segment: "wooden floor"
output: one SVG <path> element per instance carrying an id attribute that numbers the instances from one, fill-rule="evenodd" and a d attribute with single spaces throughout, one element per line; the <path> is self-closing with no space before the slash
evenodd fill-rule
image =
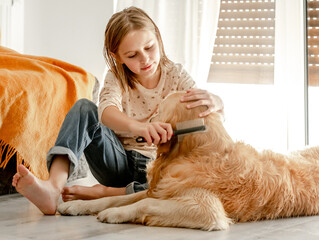
<path id="1" fill-rule="evenodd" d="M 62 216 L 58 215 L 52 216 L 45 216 L 32 204 L 19 194 L 0 196 L 0 240 L 40 239 L 38 240 L 62 239 L 70 240 L 77 239 L 101 239 L 118 240 L 135 239 L 144 240 L 161 240 L 165 239 L 178 240 L 203 240 L 212 239 L 217 240 L 221 239 L 225 240 L 241 239 L 239 240 L 266 239 L 268 240 L 285 239 L 293 240 L 298 239 L 306 240 L 319 239 L 319 216 L 284 219 L 277 220 L 236 224 L 231 226 L 229 230 L 225 231 L 206 232 L 198 230 L 175 228 L 150 227 L 132 224 L 107 224 L 98 222 L 94 216 Z"/>

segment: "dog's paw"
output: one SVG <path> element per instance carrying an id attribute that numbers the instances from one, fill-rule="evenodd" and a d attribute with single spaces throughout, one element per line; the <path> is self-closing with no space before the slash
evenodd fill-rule
<path id="1" fill-rule="evenodd" d="M 121 208 L 113 208 L 107 209 L 103 211 L 98 214 L 97 219 L 102 222 L 109 223 L 121 223 L 128 222 L 133 220 L 131 216 L 130 218 L 130 212 L 124 210 L 124 207 L 119 207 Z"/>
<path id="2" fill-rule="evenodd" d="M 79 215 L 88 215 L 92 214 L 92 211 L 88 208 L 90 208 L 88 201 L 80 200 L 75 200 L 73 201 L 65 202 L 59 205 L 57 210 L 58 210 L 59 213 L 63 215 L 70 215 L 74 216 Z"/>
<path id="3" fill-rule="evenodd" d="M 217 220 L 213 223 L 205 226 L 199 227 L 203 230 L 210 231 L 222 230 L 226 230 L 229 229 L 230 225 L 233 224 L 233 221 L 229 218 L 225 216 L 220 216 L 220 218 L 216 219 Z"/>

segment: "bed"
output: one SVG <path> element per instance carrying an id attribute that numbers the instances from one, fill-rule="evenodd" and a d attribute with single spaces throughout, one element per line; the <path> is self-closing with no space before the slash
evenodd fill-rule
<path id="1" fill-rule="evenodd" d="M 48 179 L 48 174 L 46 163 L 46 153 L 54 144 L 61 125 L 65 116 L 74 103 L 81 98 L 86 98 L 96 102 L 99 88 L 97 79 L 93 75 L 82 68 L 60 60 L 52 58 L 21 54 L 10 49 L 0 46 L 0 158 L 0 195 L 15 192 L 11 186 L 12 176 L 15 174 L 17 165 L 22 163 L 34 174 L 41 179 Z M 87 166 L 83 157 L 79 168 L 71 179 L 81 178 L 85 176 L 87 170 Z"/>

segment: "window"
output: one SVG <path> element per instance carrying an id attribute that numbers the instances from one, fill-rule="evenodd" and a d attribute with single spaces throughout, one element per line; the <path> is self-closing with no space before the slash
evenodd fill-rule
<path id="1" fill-rule="evenodd" d="M 227 83 L 242 83 L 265 84 L 273 84 L 274 76 L 274 52 L 275 20 L 275 4 L 274 0 L 266 0 L 260 1 L 252 0 L 248 1 L 226 0 L 221 2 L 219 21 L 212 60 L 211 64 L 210 75 L 208 82 Z"/>
<path id="2" fill-rule="evenodd" d="M 305 126 L 306 117 L 306 105 L 305 64 L 304 7 L 304 0 L 277 1 L 273 0 L 221 0 L 219 25 L 214 48 L 208 80 L 209 90 L 221 96 L 225 105 L 225 126 L 231 137 L 235 140 L 242 140 L 258 149 L 272 149 L 276 151 L 284 151 L 298 149 L 304 146 L 306 142 L 305 137 L 307 130 Z"/>
<path id="3" fill-rule="evenodd" d="M 308 0 L 307 3 L 307 12 L 308 16 L 307 20 L 308 30 L 307 28 L 308 40 L 308 63 L 309 85 L 312 86 L 319 86 L 319 0 Z"/>
<path id="4" fill-rule="evenodd" d="M 309 133 L 309 143 L 314 145 L 319 142 L 319 138 L 318 134 L 319 128 L 319 105 L 318 107 L 319 99 L 319 0 L 307 0 L 307 40 L 308 62 L 308 99 L 309 105 L 308 109 Z"/>

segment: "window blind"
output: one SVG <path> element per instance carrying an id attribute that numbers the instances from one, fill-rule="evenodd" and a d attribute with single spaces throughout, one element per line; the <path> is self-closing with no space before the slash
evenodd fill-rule
<path id="1" fill-rule="evenodd" d="M 309 86 L 319 86 L 319 0 L 308 0 L 307 3 L 307 12 L 308 16 L 307 18 L 308 50 L 308 80 Z"/>
<path id="2" fill-rule="evenodd" d="M 275 20 L 275 0 L 222 0 L 220 10 L 219 20 L 215 43 L 208 80 L 208 82 L 227 83 L 273 84 L 274 79 L 274 54 Z"/>

